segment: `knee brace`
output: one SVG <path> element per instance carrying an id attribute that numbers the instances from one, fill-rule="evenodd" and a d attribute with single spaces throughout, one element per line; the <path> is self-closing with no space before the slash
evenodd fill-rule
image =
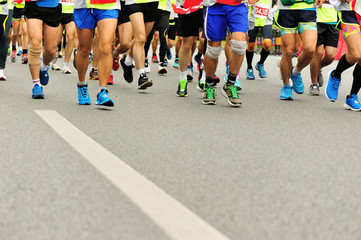
<path id="1" fill-rule="evenodd" d="M 29 50 L 28 64 L 31 65 L 40 65 L 41 63 L 40 56 L 42 51 L 42 47 L 41 45 L 39 46 L 30 45 Z"/>
<path id="2" fill-rule="evenodd" d="M 217 59 L 221 53 L 222 46 L 221 48 L 221 46 L 217 47 L 212 47 L 207 44 L 207 48 L 206 53 L 208 56 L 209 57 L 212 59 Z"/>
<path id="3" fill-rule="evenodd" d="M 247 42 L 245 41 L 240 41 L 232 40 L 231 42 L 231 46 L 232 52 L 233 52 L 238 55 L 242 55 L 245 54 L 246 49 L 247 45 Z"/>

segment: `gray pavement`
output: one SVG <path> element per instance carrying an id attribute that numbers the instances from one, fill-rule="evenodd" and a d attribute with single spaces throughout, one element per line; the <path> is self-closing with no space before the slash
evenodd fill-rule
<path id="1" fill-rule="evenodd" d="M 20 57 L 16 63 L 7 62 L 6 73 L 8 80 L 0 83 L 1 112 L 0 123 L 0 239 L 162 239 L 171 239 L 121 192 L 83 158 L 73 147 L 68 144 L 37 115 L 33 110 L 55 110 L 87 135 L 118 157 L 229 238 L 233 240 L 325 240 L 361 240 L 361 155 L 360 151 L 361 113 L 343 109 L 344 99 L 350 89 L 352 80 L 352 69 L 344 73 L 338 101 L 333 104 L 324 97 L 324 87 L 320 88 L 323 96 L 316 97 L 308 95 L 310 80 L 308 67 L 302 73 L 305 85 L 305 93 L 301 95 L 294 94 L 294 102 L 279 100 L 281 84 L 276 63 L 277 57 L 270 56 L 265 63 L 268 79 L 244 80 L 245 63 L 241 71 L 242 89 L 240 96 L 243 103 L 240 109 L 229 107 L 217 86 L 217 106 L 202 106 L 202 94 L 197 91 L 195 81 L 188 85 L 189 96 L 185 98 L 176 97 L 178 71 L 168 67 L 168 76 L 156 76 L 157 65 L 151 63 L 152 71 L 150 75 L 155 85 L 143 92 L 138 91 L 136 81 L 130 85 L 123 80 L 121 70 L 114 72 L 115 85 L 109 87 L 109 92 L 115 103 L 114 109 L 107 111 L 101 110 L 94 105 L 98 88 L 97 81 L 88 81 L 90 96 L 93 104 L 89 106 L 79 106 L 76 101 L 76 71 L 69 75 L 51 71 L 49 85 L 44 88 L 45 100 L 31 100 L 32 83 L 27 65 L 20 64 Z M 218 77 L 224 78 L 224 57 L 222 53 L 217 72 Z M 322 71 L 326 77 L 328 71 L 336 66 L 336 62 Z M 260 56 L 255 55 L 254 65 Z"/>

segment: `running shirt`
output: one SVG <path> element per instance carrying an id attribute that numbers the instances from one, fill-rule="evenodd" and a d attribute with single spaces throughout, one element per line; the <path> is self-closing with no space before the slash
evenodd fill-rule
<path id="1" fill-rule="evenodd" d="M 9 9 L 7 0 L 4 0 L 0 1 L 0 15 L 8 15 Z"/>
<path id="2" fill-rule="evenodd" d="M 340 0 L 330 0 L 328 1 L 332 4 L 336 11 L 351 11 L 351 7 L 349 3 L 345 2 L 341 2 Z"/>
<path id="3" fill-rule="evenodd" d="M 157 2 L 160 0 L 127 0 L 125 1 L 126 5 L 139 4 L 146 3 Z"/>
<path id="4" fill-rule="evenodd" d="M 74 11 L 74 0 L 61 0 L 62 8 L 62 13 L 66 13 L 70 14 L 68 13 L 72 14 Z"/>
<path id="5" fill-rule="evenodd" d="M 172 9 L 171 2 L 170 0 L 159 0 L 158 9 L 166 11 L 171 12 Z"/>
<path id="6" fill-rule="evenodd" d="M 337 22 L 337 13 L 335 9 L 329 2 L 330 1 L 325 1 L 321 7 L 319 8 L 317 8 L 317 22 L 321 23 L 336 24 Z"/>
<path id="7" fill-rule="evenodd" d="M 284 6 L 281 1 L 282 0 L 278 0 L 277 2 L 277 6 L 278 10 L 316 10 L 316 5 L 315 7 L 314 3 L 309 4 L 305 2 L 297 2 L 294 4 L 290 6 Z"/>
<path id="8" fill-rule="evenodd" d="M 250 7 L 250 11 L 251 15 L 254 14 L 254 22 L 256 27 L 262 27 L 266 25 L 272 25 L 273 21 L 274 12 L 272 10 L 272 0 L 259 0 L 255 5 Z"/>
<path id="9" fill-rule="evenodd" d="M 25 6 L 25 1 L 20 1 L 22 2 L 18 1 L 14 1 L 14 5 L 15 7 L 21 9 L 19 8 L 24 8 Z"/>
<path id="10" fill-rule="evenodd" d="M 239 5 L 239 4 L 247 2 L 248 1 L 242 0 L 204 0 L 203 3 L 204 6 L 212 6 L 217 3 L 228 5 Z"/>
<path id="11" fill-rule="evenodd" d="M 74 3 L 74 8 L 76 9 L 91 8 L 104 10 L 119 9 L 120 9 L 120 0 L 75 0 Z"/>

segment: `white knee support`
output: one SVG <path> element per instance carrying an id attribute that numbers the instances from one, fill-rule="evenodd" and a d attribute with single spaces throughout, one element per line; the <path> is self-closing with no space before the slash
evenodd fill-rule
<path id="1" fill-rule="evenodd" d="M 232 40 L 231 43 L 231 48 L 234 53 L 238 55 L 242 55 L 245 54 L 246 49 L 247 45 L 247 42 L 245 41 L 240 41 Z"/>
<path id="2" fill-rule="evenodd" d="M 207 44 L 207 48 L 206 53 L 208 56 L 209 57 L 212 59 L 217 59 L 221 53 L 222 46 L 221 48 L 221 46 L 217 47 L 212 47 Z"/>

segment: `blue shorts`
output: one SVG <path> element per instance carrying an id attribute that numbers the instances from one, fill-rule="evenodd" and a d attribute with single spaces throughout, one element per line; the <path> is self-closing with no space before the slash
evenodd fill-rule
<path id="1" fill-rule="evenodd" d="M 207 8 L 205 16 L 205 34 L 208 40 L 217 42 L 222 40 L 226 37 L 227 33 L 227 26 L 231 33 L 236 32 L 240 32 L 247 33 L 249 28 L 248 11 L 247 5 L 243 3 L 235 6 L 216 3 L 216 4 Z"/>
<path id="2" fill-rule="evenodd" d="M 103 19 L 110 19 L 108 18 L 118 19 L 118 14 L 119 10 L 115 9 L 108 10 L 92 9 L 83 8 L 81 9 L 74 9 L 74 14 L 73 12 L 74 20 L 74 21 L 76 25 L 79 29 L 94 29 L 96 26 L 98 21 L 102 20 Z"/>

